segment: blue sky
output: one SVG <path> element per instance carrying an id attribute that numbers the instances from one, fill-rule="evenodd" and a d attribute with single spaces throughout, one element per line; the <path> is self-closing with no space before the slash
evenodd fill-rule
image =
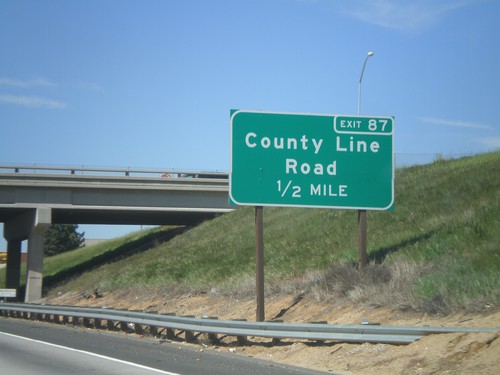
<path id="1" fill-rule="evenodd" d="M 500 25 L 500 2 L 496 0 L 288 0 L 134 1 L 0 0 L 0 164 L 21 164 L 209 170 L 229 170 L 230 149 L 229 118 L 230 108 L 283 112 L 356 114 L 357 110 L 358 80 L 368 50 L 376 53 L 368 62 L 363 78 L 361 114 L 396 116 L 395 151 L 397 160 L 477 153 L 500 149 Z"/>

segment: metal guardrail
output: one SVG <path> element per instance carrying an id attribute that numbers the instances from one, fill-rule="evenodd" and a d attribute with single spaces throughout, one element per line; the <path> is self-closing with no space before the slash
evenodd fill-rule
<path id="1" fill-rule="evenodd" d="M 11 303 L 0 303 L 0 315 L 10 317 L 50 321 L 58 323 L 67 323 L 80 324 L 89 327 L 102 328 L 102 321 L 106 321 L 106 329 L 114 329 L 118 326 L 124 330 L 129 330 L 132 324 L 137 333 L 144 332 L 144 326 L 149 326 L 149 333 L 156 334 L 160 328 L 166 330 L 167 339 L 174 337 L 174 330 L 184 331 L 186 341 L 195 341 L 195 333 L 207 333 L 212 341 L 218 341 L 218 335 L 236 336 L 239 342 L 245 342 L 247 336 L 262 337 L 277 339 L 296 339 L 358 343 L 367 342 L 371 343 L 408 344 L 430 334 L 465 332 L 497 332 L 500 328 L 492 329 L 425 327 L 408 327 L 368 325 L 339 325 L 308 323 L 303 324 L 297 323 L 230 321 L 207 318 L 201 319 L 168 315 L 102 308 L 90 308 L 44 305 L 19 304 Z"/>
<path id="2" fill-rule="evenodd" d="M 77 166 L 73 167 L 69 166 L 53 166 L 31 165 L 0 165 L 0 172 L 11 173 L 47 174 L 48 173 L 76 175 L 74 174 L 85 175 L 90 175 L 127 176 L 140 175 L 138 176 L 150 175 L 154 177 L 193 178 L 215 178 L 228 179 L 228 173 L 219 171 L 194 171 L 170 169 L 142 169 L 120 168 L 106 168 Z"/>

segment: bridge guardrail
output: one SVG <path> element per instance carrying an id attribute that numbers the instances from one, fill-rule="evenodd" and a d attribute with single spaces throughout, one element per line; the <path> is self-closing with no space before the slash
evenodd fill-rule
<path id="1" fill-rule="evenodd" d="M 221 171 L 195 171 L 170 169 L 142 169 L 120 168 L 106 168 L 78 166 L 73 167 L 69 166 L 53 166 L 31 165 L 0 165 L 0 173 L 18 173 L 43 174 L 54 173 L 52 174 L 85 175 L 125 176 L 127 177 L 135 175 L 143 176 L 150 175 L 153 177 L 168 178 L 193 178 L 228 179 L 228 173 Z"/>

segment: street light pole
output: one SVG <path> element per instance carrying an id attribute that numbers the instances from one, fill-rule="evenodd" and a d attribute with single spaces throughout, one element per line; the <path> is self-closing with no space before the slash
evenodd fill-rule
<path id="1" fill-rule="evenodd" d="M 360 115 L 361 93 L 361 88 L 362 80 L 364 72 L 367 62 L 369 58 L 370 57 L 374 55 L 374 52 L 368 52 L 368 53 L 365 59 L 362 70 L 360 75 L 358 88 L 358 115 Z"/>
<path id="2" fill-rule="evenodd" d="M 367 232 L 367 214 L 366 210 L 358 210 L 358 257 L 359 255 L 358 264 L 359 270 L 362 271 L 364 270 L 367 264 L 367 248 L 366 244 Z M 361 90 L 362 80 L 365 68 L 369 57 L 373 56 L 374 52 L 369 51 L 367 55 L 364 62 L 362 70 L 360 75 L 358 89 L 358 116 L 360 115 L 361 95 Z"/>

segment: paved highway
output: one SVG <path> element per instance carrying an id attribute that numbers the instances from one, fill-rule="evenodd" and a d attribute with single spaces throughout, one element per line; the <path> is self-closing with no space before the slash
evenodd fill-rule
<path id="1" fill-rule="evenodd" d="M 0 318 L 0 360 L 2 373 L 19 374 L 55 375 L 60 374 L 138 374 L 237 374 L 246 375 L 265 374 L 276 375 L 321 374 L 323 373 L 278 364 L 238 355 L 200 349 L 182 344 L 162 343 L 152 338 L 140 338 L 136 336 L 84 329 L 68 326 L 62 326 L 46 323 L 4 318 Z"/>

